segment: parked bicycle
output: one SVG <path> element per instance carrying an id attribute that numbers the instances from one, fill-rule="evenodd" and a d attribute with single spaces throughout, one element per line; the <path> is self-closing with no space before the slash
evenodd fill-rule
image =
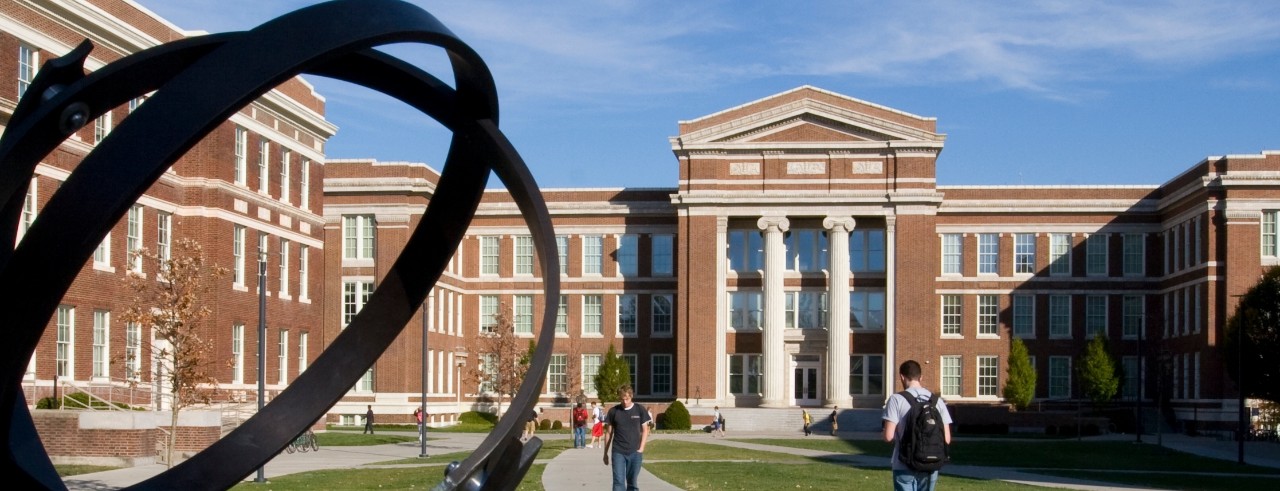
<path id="1" fill-rule="evenodd" d="M 286 448 L 286 452 L 291 454 L 297 451 L 305 452 L 310 451 L 318 451 L 319 447 L 314 434 L 312 430 L 308 429 L 296 437 Z"/>

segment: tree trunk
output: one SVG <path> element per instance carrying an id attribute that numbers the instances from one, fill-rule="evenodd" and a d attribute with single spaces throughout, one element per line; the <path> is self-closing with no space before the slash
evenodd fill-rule
<path id="1" fill-rule="evenodd" d="M 179 406 L 175 400 L 171 407 L 171 418 L 170 431 L 168 437 L 168 442 L 166 450 L 166 465 L 171 468 L 173 465 L 173 456 L 174 448 L 176 445 L 176 432 L 178 425 Z"/>

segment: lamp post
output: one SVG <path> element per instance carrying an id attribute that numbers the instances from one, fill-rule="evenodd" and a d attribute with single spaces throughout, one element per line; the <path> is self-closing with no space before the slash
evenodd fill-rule
<path id="1" fill-rule="evenodd" d="M 267 263 L 267 253 L 264 247 L 265 243 L 265 235 L 259 234 L 258 261 L 259 269 L 258 288 L 259 299 L 258 320 L 258 351 L 257 384 L 257 399 L 258 413 L 264 408 L 265 376 L 265 355 L 266 345 L 265 341 L 266 333 L 265 319 L 266 311 L 266 285 Z M 262 483 L 266 482 L 264 465 L 258 467 L 255 482 Z"/>
<path id="2" fill-rule="evenodd" d="M 1145 333 L 1146 319 L 1144 315 L 1139 323 L 1139 330 L 1137 340 L 1137 357 L 1138 385 L 1136 393 L 1137 406 L 1136 423 L 1136 443 L 1142 443 L 1142 435 L 1144 428 L 1142 410 L 1142 403 L 1144 388 L 1144 362 L 1142 348 L 1142 341 Z"/>
<path id="3" fill-rule="evenodd" d="M 1241 319 L 1239 326 L 1237 352 L 1237 383 L 1239 395 L 1238 400 L 1238 427 L 1237 434 L 1238 454 L 1238 464 L 1245 464 L 1246 413 L 1246 395 L 1243 380 L 1243 370 L 1242 363 L 1245 344 L 1246 327 L 1253 321 L 1252 315 Z M 1231 295 L 1237 299 L 1236 311 L 1240 312 L 1240 299 L 1246 295 L 1241 294 Z"/>
<path id="4" fill-rule="evenodd" d="M 427 413 L 426 409 L 428 374 L 428 322 L 427 303 L 425 300 L 422 305 L 422 324 L 421 361 L 421 403 L 419 416 L 422 420 L 419 427 L 420 452 L 419 457 L 424 458 L 428 456 L 426 450 L 426 422 Z"/>

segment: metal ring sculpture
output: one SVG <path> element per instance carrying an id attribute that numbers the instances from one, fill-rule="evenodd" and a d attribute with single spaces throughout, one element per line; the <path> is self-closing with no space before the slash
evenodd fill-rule
<path id="1" fill-rule="evenodd" d="M 0 243 L 13 244 L 25 189 L 37 163 L 76 130 L 108 110 L 154 90 L 154 94 L 98 144 L 69 175 L 14 250 L 0 247 L 0 278 L 9 285 L 24 284 L 0 297 L 7 319 L 8 342 L 0 344 L 0 369 L 9 382 L 0 385 L 0 473 L 20 488 L 65 489 L 37 435 L 21 389 L 22 373 L 57 305 L 99 243 L 138 198 L 178 159 L 219 124 L 283 81 L 303 73 L 333 77 L 383 92 L 429 115 L 454 133 L 435 195 L 402 252 L 363 309 L 311 366 L 259 413 L 196 456 L 130 489 L 224 489 L 232 486 L 274 457 L 297 435 L 334 405 L 395 339 L 422 303 L 458 246 L 479 203 L 490 171 L 500 178 L 514 198 L 531 231 L 543 272 L 559 270 L 552 227 L 546 206 L 526 165 L 498 127 L 498 101 L 491 73 L 478 55 L 425 10 L 398 0 L 341 0 L 297 10 L 248 31 L 189 38 L 138 52 L 86 75 L 82 65 L 92 46 L 86 41 L 66 56 L 47 62 L 18 104 L 0 143 Z M 541 335 L 531 367 L 507 414 L 469 458 L 451 466 L 435 489 L 514 489 L 541 448 L 540 440 L 518 441 L 524 417 L 534 405 L 554 344 L 555 305 L 546 301 Z M 421 43 L 446 49 L 454 72 L 456 89 L 410 64 L 372 48 L 391 43 Z M 559 297 L 559 276 L 544 277 L 545 298 Z"/>

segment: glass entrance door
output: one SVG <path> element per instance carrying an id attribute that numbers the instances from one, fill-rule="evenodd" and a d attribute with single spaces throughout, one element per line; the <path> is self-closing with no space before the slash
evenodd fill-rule
<path id="1" fill-rule="evenodd" d="M 818 383 L 819 385 L 819 367 L 805 363 L 798 363 L 793 370 L 793 404 L 800 406 L 820 405 Z"/>

